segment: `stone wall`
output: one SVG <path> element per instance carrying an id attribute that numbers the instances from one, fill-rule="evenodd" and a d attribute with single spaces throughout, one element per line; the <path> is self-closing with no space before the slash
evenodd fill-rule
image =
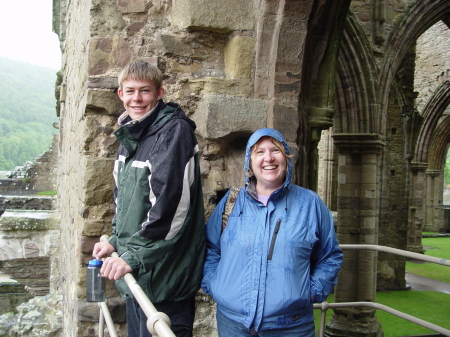
<path id="1" fill-rule="evenodd" d="M 31 186 L 31 193 L 54 191 L 56 188 L 57 181 L 57 177 L 58 151 L 58 139 L 56 134 L 53 139 L 51 148 L 39 157 L 35 158 L 27 169 L 26 173 L 26 177 L 29 182 Z"/>
<path id="2" fill-rule="evenodd" d="M 84 297 L 85 266 L 93 246 L 102 234 L 110 234 L 110 222 L 113 215 L 112 202 L 112 169 L 115 153 L 118 145 L 112 133 L 116 128 L 116 120 L 123 108 L 115 93 L 117 77 L 122 67 L 132 59 L 142 57 L 161 68 L 166 76 L 164 84 L 166 90 L 165 99 L 177 101 L 198 126 L 197 133 L 202 153 L 201 167 L 204 184 L 206 215 L 210 214 L 217 200 L 217 193 L 231 185 L 243 185 L 242 162 L 246 139 L 254 130 L 271 124 L 278 119 L 269 113 L 275 104 L 295 105 L 296 98 L 272 103 L 267 96 L 269 81 L 284 81 L 282 72 L 275 79 L 273 69 L 260 59 L 263 55 L 268 62 L 273 56 L 273 50 L 258 43 L 263 38 L 278 47 L 271 35 L 279 17 L 275 3 L 266 8 L 258 7 L 258 1 L 227 0 L 226 5 L 220 0 L 209 1 L 206 7 L 199 1 L 186 0 L 168 1 L 111 1 L 98 0 L 69 1 L 55 1 L 58 12 L 57 30 L 62 41 L 63 59 L 60 104 L 60 117 L 58 191 L 61 213 L 61 243 L 64 248 L 60 257 L 61 275 L 58 287 L 65 296 L 64 311 L 66 317 L 65 332 L 66 336 L 91 336 L 96 325 L 84 315 L 87 309 Z M 285 92 L 290 96 L 293 87 L 289 82 L 298 83 L 298 79 L 289 74 L 294 80 L 289 79 L 279 87 L 278 96 Z M 293 127 L 292 132 L 285 135 L 292 145 L 295 139 L 295 114 L 282 120 Z M 199 295 L 199 307 L 211 311 L 211 300 L 206 296 Z M 288 47 L 281 51 L 287 59 L 297 57 Z M 205 329 L 213 324 L 204 322 L 198 327 L 206 334 Z M 256 88 L 253 78 L 258 70 L 260 82 Z M 111 286 L 110 298 L 118 295 Z M 309 10 L 311 4 L 305 4 L 305 11 Z M 296 8 L 302 16 L 306 12 Z M 123 324 L 119 331 L 123 334 Z"/>
<path id="3" fill-rule="evenodd" d="M 428 29 L 417 41 L 417 54 L 415 76 L 415 89 L 418 93 L 416 101 L 418 110 L 421 111 L 436 89 L 443 81 L 450 80 L 450 45 L 448 42 L 450 39 L 450 30 L 448 26 L 440 21 Z"/>
<path id="4" fill-rule="evenodd" d="M 10 195 L 16 196 L 21 195 L 34 195 L 39 192 L 50 191 L 56 190 L 57 172 L 56 167 L 58 162 L 57 157 L 57 150 L 58 146 L 57 137 L 54 135 L 51 148 L 40 156 L 36 157 L 33 161 L 25 163 L 25 165 L 18 170 L 14 171 L 11 171 L 9 177 L 4 178 L 0 178 L 0 196 Z"/>

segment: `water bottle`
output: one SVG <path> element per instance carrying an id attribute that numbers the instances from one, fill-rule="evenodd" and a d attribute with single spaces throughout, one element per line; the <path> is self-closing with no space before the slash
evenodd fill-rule
<path id="1" fill-rule="evenodd" d="M 87 268 L 86 285 L 86 302 L 105 302 L 105 279 L 101 276 L 100 271 L 103 261 L 98 260 L 94 259 L 94 260 L 89 261 Z"/>

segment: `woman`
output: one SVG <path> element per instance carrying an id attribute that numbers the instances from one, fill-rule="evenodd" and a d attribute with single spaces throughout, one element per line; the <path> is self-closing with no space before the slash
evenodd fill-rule
<path id="1" fill-rule="evenodd" d="M 282 135 L 274 129 L 259 129 L 251 136 L 247 144 L 244 168 L 246 172 L 245 187 L 240 190 L 226 226 L 222 233 L 222 217 L 227 195 L 219 203 L 207 223 L 207 252 L 202 287 L 205 293 L 212 295 L 217 304 L 217 324 L 220 337 L 247 336 L 314 336 L 313 302 L 323 302 L 335 286 L 343 255 L 336 238 L 331 214 L 316 193 L 291 183 L 292 164 L 289 148 Z"/>

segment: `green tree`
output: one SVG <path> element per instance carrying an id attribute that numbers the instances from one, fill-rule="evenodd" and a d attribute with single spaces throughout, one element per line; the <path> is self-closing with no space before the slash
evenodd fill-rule
<path id="1" fill-rule="evenodd" d="M 57 130 L 53 128 L 52 124 L 57 121 L 55 106 L 56 106 L 55 92 L 56 70 L 36 66 L 23 62 L 10 60 L 6 58 L 0 57 L 0 165 L 0 170 L 12 170 L 16 166 L 20 166 L 42 154 L 50 148 L 53 136 Z"/>

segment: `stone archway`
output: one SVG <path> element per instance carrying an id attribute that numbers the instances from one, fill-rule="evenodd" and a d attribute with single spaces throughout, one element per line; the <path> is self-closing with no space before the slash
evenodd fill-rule
<path id="1" fill-rule="evenodd" d="M 417 250 L 421 250 L 421 234 L 422 230 L 431 231 L 438 231 L 443 229 L 444 217 L 442 206 L 443 184 L 443 167 L 448 146 L 450 139 L 450 117 L 448 116 L 440 122 L 443 113 L 450 103 L 450 81 L 446 79 L 437 89 L 426 105 L 423 112 L 424 120 L 419 135 L 415 150 L 413 163 L 417 169 L 413 172 L 412 188 L 415 192 L 414 202 L 414 206 L 416 210 L 412 223 L 417 225 L 410 225 L 410 231 L 415 232 L 416 241 L 408 244 Z"/>
<path id="2" fill-rule="evenodd" d="M 405 111 L 400 109 L 402 103 L 396 107 L 391 97 L 396 91 L 399 69 L 407 67 L 411 57 L 411 47 L 422 33 L 450 11 L 450 3 L 426 1 L 418 1 L 408 6 L 402 15 L 390 26 L 392 30 L 388 33 L 384 23 L 385 17 L 376 11 L 382 7 L 380 1 L 374 1 L 371 6 L 372 10 L 380 15 L 375 31 L 371 30 L 372 41 L 363 40 L 368 32 L 367 27 L 359 29 L 360 34 L 365 36 L 358 41 L 358 24 L 353 26 L 349 24 L 346 29 L 356 42 L 351 41 L 346 45 L 347 39 L 345 34 L 341 51 L 343 59 L 342 75 L 338 80 L 336 111 L 333 140 L 338 150 L 338 177 L 337 218 L 340 243 L 378 243 L 379 235 L 379 222 L 387 208 L 383 208 L 383 190 L 387 188 L 384 163 L 386 156 L 384 152 L 390 114 L 402 115 Z M 377 254 L 347 254 L 336 291 L 336 301 L 374 301 L 376 292 Z M 374 311 L 364 310 L 364 315 L 348 310 L 336 311 L 328 328 L 329 336 L 340 336 L 349 331 L 349 322 L 354 315 L 358 315 L 359 326 L 350 335 L 378 336 L 382 334 L 379 324 L 374 316 Z M 405 235 L 406 225 L 405 229 L 397 228 Z M 388 172 L 395 176 L 395 169 Z M 403 142 L 415 140 L 407 138 Z M 384 30 L 385 38 L 380 35 Z M 403 176 L 403 185 L 407 181 Z"/>

